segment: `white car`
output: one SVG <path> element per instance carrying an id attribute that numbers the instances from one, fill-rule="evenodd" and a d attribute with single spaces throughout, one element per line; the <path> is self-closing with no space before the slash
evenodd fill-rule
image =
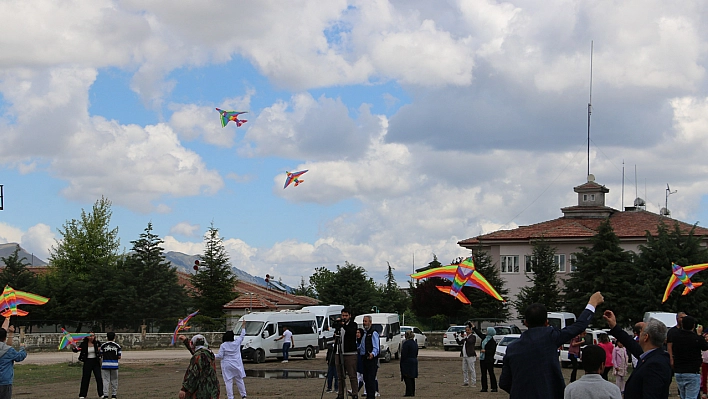
<path id="1" fill-rule="evenodd" d="M 405 333 L 412 330 L 415 335 L 415 340 L 419 348 L 425 348 L 427 344 L 427 338 L 419 328 L 411 326 L 400 326 L 401 334 L 401 341 L 405 340 Z"/>
<path id="2" fill-rule="evenodd" d="M 512 334 L 521 334 L 521 330 L 516 325 L 510 324 L 512 325 L 497 325 L 492 327 L 495 329 L 496 334 L 495 334 L 494 338 L 497 344 L 506 336 Z M 482 333 L 486 333 L 486 329 L 482 329 Z"/>
<path id="3" fill-rule="evenodd" d="M 456 349 L 458 350 L 461 349 L 461 345 L 458 344 L 456 340 L 456 335 L 465 331 L 465 326 L 451 326 L 443 335 L 443 342 L 444 350 L 449 351 L 447 350 Z"/>
<path id="4" fill-rule="evenodd" d="M 506 351 L 508 345 L 513 342 L 520 338 L 520 334 L 506 334 L 498 344 L 496 351 L 494 355 L 494 365 L 503 365 L 503 359 L 505 355 Z"/>

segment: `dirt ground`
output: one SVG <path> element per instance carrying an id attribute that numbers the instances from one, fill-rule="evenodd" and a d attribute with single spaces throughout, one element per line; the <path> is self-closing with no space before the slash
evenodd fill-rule
<path id="1" fill-rule="evenodd" d="M 287 365 L 272 360 L 262 364 L 245 363 L 246 370 L 256 370 L 269 371 L 279 378 L 246 377 L 245 382 L 249 398 L 318 398 L 322 395 L 325 379 L 320 377 L 308 378 L 283 378 L 283 370 L 291 370 L 290 377 L 295 374 L 304 375 L 303 370 L 314 371 L 308 375 L 319 375 L 316 371 L 326 372 L 326 364 L 321 353 L 316 360 L 293 359 Z M 118 398 L 176 398 L 189 360 L 177 361 L 173 360 L 161 361 L 150 360 L 141 362 L 131 363 L 125 370 L 120 372 Z M 457 358 L 419 357 L 419 377 L 416 381 L 416 396 L 426 398 L 453 397 L 478 398 L 505 398 L 509 395 L 502 391 L 498 393 L 481 393 L 480 373 L 477 366 L 477 387 L 462 387 L 461 361 Z M 80 380 L 80 367 L 73 367 L 75 378 L 52 382 L 35 382 L 29 385 L 16 380 L 13 396 L 19 398 L 77 398 Z M 402 397 L 405 389 L 404 384 L 400 379 L 399 364 L 395 360 L 386 364 L 381 364 L 378 374 L 381 397 Z M 88 398 L 96 398 L 96 386 L 92 379 Z M 336 393 L 323 393 L 324 398 L 335 399 Z M 563 369 L 567 383 L 570 373 L 570 369 Z M 222 380 L 221 398 L 226 398 L 225 389 Z M 671 390 L 672 397 L 677 397 L 675 384 Z M 498 378 L 501 371 L 498 367 L 495 371 Z"/>

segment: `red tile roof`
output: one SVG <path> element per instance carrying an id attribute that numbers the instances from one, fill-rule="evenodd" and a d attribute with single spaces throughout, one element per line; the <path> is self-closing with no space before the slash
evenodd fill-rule
<path id="1" fill-rule="evenodd" d="M 487 243 L 491 241 L 520 240 L 527 241 L 531 239 L 543 237 L 549 239 L 586 238 L 594 236 L 604 219 L 595 217 L 563 217 L 556 219 L 527 226 L 523 226 L 510 230 L 502 230 L 459 241 L 458 246 L 469 247 L 483 242 Z M 671 229 L 675 222 L 679 223 L 681 231 L 687 233 L 692 229 L 693 225 L 643 210 L 638 211 L 614 212 L 609 218 L 615 233 L 620 239 L 639 238 L 644 238 L 648 230 L 654 237 L 657 233 L 657 226 L 662 221 Z M 697 226 L 695 232 L 696 236 L 708 236 L 708 229 Z"/>
<path id="2" fill-rule="evenodd" d="M 270 289 L 257 284 L 243 281 L 238 281 L 235 290 L 241 295 L 224 306 L 225 309 L 237 309 L 254 308 L 251 304 L 251 297 L 256 298 L 264 306 L 278 308 L 288 307 L 289 308 L 315 305 L 320 304 L 318 300 L 309 297 L 289 294 L 278 290 Z"/>

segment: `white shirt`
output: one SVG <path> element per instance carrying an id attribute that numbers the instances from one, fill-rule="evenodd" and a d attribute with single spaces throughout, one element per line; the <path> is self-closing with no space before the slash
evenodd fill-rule
<path id="1" fill-rule="evenodd" d="M 283 333 L 283 343 L 290 343 L 292 346 L 293 341 L 292 340 L 292 332 L 288 331 L 290 330 L 285 330 Z"/>

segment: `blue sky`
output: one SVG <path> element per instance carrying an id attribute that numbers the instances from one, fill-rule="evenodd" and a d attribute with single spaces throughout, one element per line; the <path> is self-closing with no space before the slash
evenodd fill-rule
<path id="1" fill-rule="evenodd" d="M 374 280 L 383 281 L 387 261 L 396 268 L 397 281 L 404 283 L 414 255 L 417 264 L 427 263 L 435 253 L 443 262 L 466 254 L 456 241 L 484 233 L 560 217 L 560 207 L 576 204 L 572 187 L 586 182 L 586 137 L 590 40 L 594 40 L 591 172 L 610 189 L 607 205 L 621 209 L 622 161 L 626 166 L 625 206 L 634 200 L 634 165 L 638 166 L 639 192 L 654 213 L 663 205 L 666 183 L 678 192 L 668 200 L 674 218 L 708 227 L 706 53 L 708 38 L 705 10 L 698 1 L 683 2 L 680 7 L 653 1 L 547 3 L 462 0 L 442 3 L 385 1 L 267 2 L 240 5 L 238 24 L 219 13 L 225 2 L 72 0 L 70 7 L 40 0 L 30 8 L 19 0 L 0 3 L 0 184 L 5 185 L 5 210 L 0 213 L 0 243 L 13 242 L 46 259 L 62 225 L 103 196 L 113 201 L 113 221 L 127 250 L 150 221 L 168 249 L 193 254 L 202 251 L 202 237 L 211 222 L 219 228 L 234 265 L 254 275 L 274 274 L 293 286 L 320 266 L 333 267 L 346 261 L 365 267 Z M 248 110 L 246 125 L 221 127 L 215 108 Z M 303 185 L 282 189 L 286 171 L 308 169 Z"/>

